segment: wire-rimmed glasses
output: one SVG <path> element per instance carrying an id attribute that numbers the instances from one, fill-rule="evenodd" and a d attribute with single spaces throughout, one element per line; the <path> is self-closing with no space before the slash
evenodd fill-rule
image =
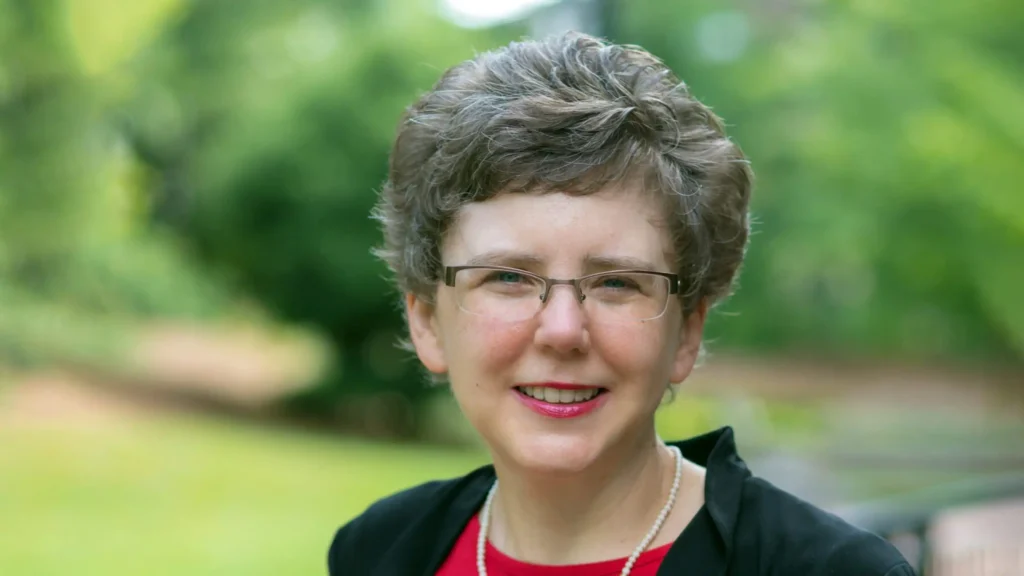
<path id="1" fill-rule="evenodd" d="M 641 322 L 656 319 L 665 313 L 671 295 L 678 294 L 680 281 L 676 274 L 644 270 L 617 270 L 595 273 L 572 279 L 553 279 L 516 268 L 497 266 L 451 266 L 444 268 L 444 281 L 447 286 L 454 288 L 459 308 L 466 313 L 513 322 L 530 319 L 539 313 L 550 296 L 554 287 L 563 285 L 572 288 L 576 298 L 592 321 L 603 323 L 624 323 Z"/>

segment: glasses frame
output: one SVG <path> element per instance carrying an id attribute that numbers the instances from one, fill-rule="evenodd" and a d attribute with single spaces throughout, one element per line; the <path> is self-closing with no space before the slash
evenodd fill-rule
<path id="1" fill-rule="evenodd" d="M 599 276 L 629 273 L 637 273 L 653 275 L 663 277 L 669 280 L 669 295 L 678 295 L 682 286 L 678 274 L 640 269 L 623 269 L 604 271 L 569 279 L 559 279 L 546 277 L 538 274 L 517 268 L 494 265 L 467 265 L 465 266 L 444 266 L 444 285 L 451 287 L 455 287 L 456 274 L 460 271 L 474 269 L 484 269 L 510 272 L 532 277 L 543 282 L 544 288 L 540 298 L 541 302 L 545 304 L 550 295 L 552 288 L 558 285 L 565 285 L 573 287 L 577 302 L 582 303 L 586 297 L 581 288 L 581 284 L 587 280 Z M 665 314 L 665 309 L 657 316 L 643 320 L 645 321 L 655 319 Z"/>

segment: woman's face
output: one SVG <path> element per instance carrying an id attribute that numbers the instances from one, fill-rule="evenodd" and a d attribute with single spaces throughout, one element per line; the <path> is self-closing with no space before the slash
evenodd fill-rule
<path id="1" fill-rule="evenodd" d="M 570 286 L 555 286 L 537 314 L 523 321 L 467 313 L 459 305 L 457 288 L 441 285 L 434 305 L 410 295 L 407 302 L 412 340 L 423 364 L 434 373 L 447 373 L 457 403 L 499 459 L 529 469 L 547 472 L 578 472 L 608 452 L 635 446 L 635 442 L 654 437 L 654 414 L 669 383 L 686 379 L 698 354 L 704 315 L 703 308 L 684 320 L 677 297 L 669 297 L 666 313 L 654 320 L 610 323 L 599 322 L 576 298 Z M 546 277 L 566 279 L 611 269 L 637 267 L 671 273 L 672 247 L 667 231 L 659 223 L 656 203 L 651 198 L 630 192 L 611 190 L 588 196 L 505 194 L 464 208 L 449 231 L 442 249 L 444 266 L 458 266 L 485 258 L 488 264 L 520 268 Z M 587 387 L 574 400 L 601 391 L 584 409 L 573 408 L 547 388 L 580 385 Z M 514 275 L 501 277 L 500 281 L 516 281 Z"/>

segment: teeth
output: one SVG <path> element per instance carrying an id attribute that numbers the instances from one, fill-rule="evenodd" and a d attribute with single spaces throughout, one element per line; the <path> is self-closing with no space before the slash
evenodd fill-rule
<path id="1" fill-rule="evenodd" d="M 571 403 L 588 401 L 597 395 L 599 390 L 594 388 L 575 390 L 568 390 L 545 387 L 533 386 L 518 388 L 521 392 L 536 399 L 551 403 Z"/>

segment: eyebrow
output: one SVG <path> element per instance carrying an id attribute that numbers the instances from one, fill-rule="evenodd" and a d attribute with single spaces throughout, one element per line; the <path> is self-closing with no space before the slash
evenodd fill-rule
<path id="1" fill-rule="evenodd" d="M 511 267 L 518 267 L 522 268 L 537 267 L 543 264 L 543 259 L 535 255 L 527 253 L 510 250 L 492 250 L 474 256 L 467 261 L 467 265 L 473 266 L 484 265 L 497 265 Z"/>
<path id="2" fill-rule="evenodd" d="M 467 261 L 467 265 L 473 266 L 488 265 L 494 265 L 520 268 L 525 270 L 541 268 L 545 260 L 533 254 L 511 250 L 494 250 L 475 255 Z M 641 258 L 625 256 L 598 256 L 588 255 L 584 260 L 585 269 L 602 271 L 613 270 L 644 270 L 655 271 L 659 269 L 654 264 Z"/>
<path id="3" fill-rule="evenodd" d="M 611 270 L 638 270 L 657 271 L 657 267 L 652 263 L 640 258 L 625 256 L 611 257 L 613 256 L 586 256 L 585 261 L 586 269 Z"/>

